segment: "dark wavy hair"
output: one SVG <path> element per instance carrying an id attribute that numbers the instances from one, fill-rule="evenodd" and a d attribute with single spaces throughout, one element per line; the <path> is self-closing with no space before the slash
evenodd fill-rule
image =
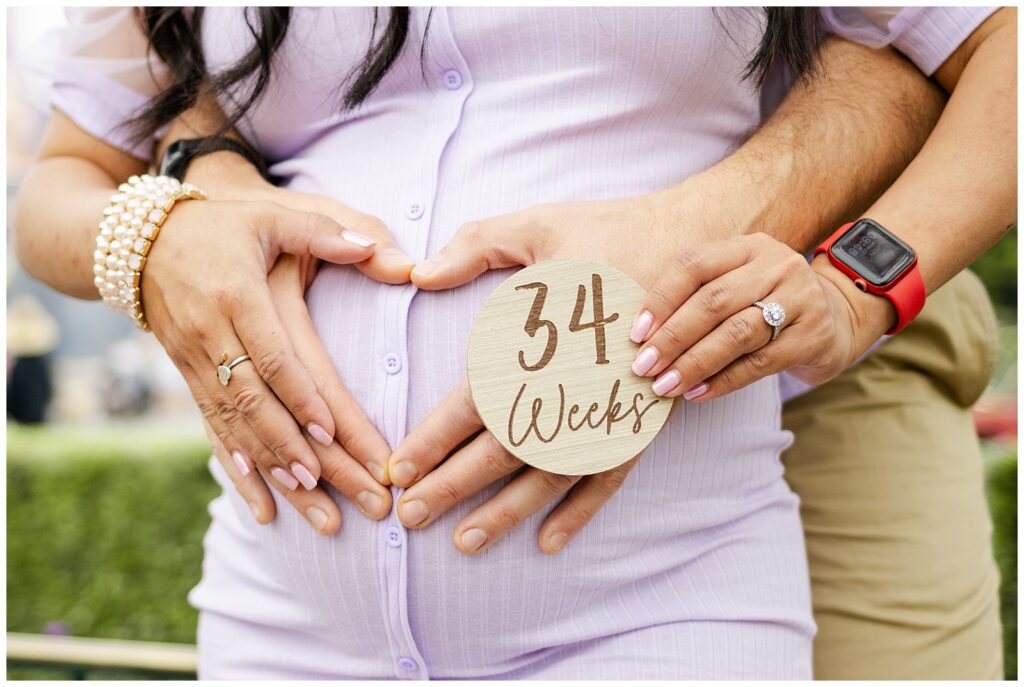
<path id="1" fill-rule="evenodd" d="M 134 117 L 126 123 L 138 144 L 196 103 L 203 82 L 214 96 L 228 93 L 255 74 L 253 84 L 248 92 L 232 99 L 221 134 L 230 129 L 262 96 L 269 82 L 275 54 L 286 36 L 292 15 L 290 7 L 244 7 L 244 18 L 253 41 L 247 53 L 230 67 L 216 74 L 209 75 L 202 50 L 201 37 L 204 8 L 144 7 L 136 11 L 148 39 L 150 49 L 168 68 L 171 82 Z M 746 66 L 743 76 L 760 86 L 775 65 L 782 63 L 798 78 L 813 73 L 816 53 L 824 35 L 817 7 L 768 7 L 764 10 L 766 23 L 759 46 Z M 388 8 L 387 24 L 378 40 L 372 43 L 360 63 L 339 86 L 346 85 L 341 103 L 345 111 L 357 107 L 372 93 L 402 52 L 408 35 L 410 11 L 408 7 Z M 374 7 L 372 35 L 376 35 L 381 9 Z M 425 32 L 429 30 L 432 8 L 427 19 Z"/>

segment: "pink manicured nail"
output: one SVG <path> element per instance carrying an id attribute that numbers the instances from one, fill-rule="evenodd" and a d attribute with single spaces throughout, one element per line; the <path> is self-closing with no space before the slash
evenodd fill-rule
<path id="1" fill-rule="evenodd" d="M 709 388 L 707 383 L 702 382 L 694 386 L 683 394 L 684 399 L 689 400 L 693 400 L 705 394 Z"/>
<path id="2" fill-rule="evenodd" d="M 645 310 L 638 315 L 634 321 L 632 328 L 629 335 L 630 340 L 638 344 L 642 342 L 648 333 L 653 323 L 653 314 L 649 311 Z"/>
<path id="3" fill-rule="evenodd" d="M 357 232 L 349 230 L 346 230 L 341 233 L 342 238 L 349 242 L 357 245 L 361 247 L 369 247 L 375 244 L 375 241 L 371 238 Z"/>
<path id="4" fill-rule="evenodd" d="M 270 470 L 272 476 L 288 490 L 293 490 L 300 484 L 293 475 L 281 467 L 275 467 Z"/>
<path id="5" fill-rule="evenodd" d="M 236 450 L 231 453 L 231 456 L 239 472 L 243 477 L 249 474 L 251 467 L 246 457 L 241 452 Z"/>
<path id="6" fill-rule="evenodd" d="M 658 360 L 659 354 L 658 350 L 652 346 L 648 346 L 638 353 L 632 365 L 632 370 L 636 375 L 641 376 L 645 375 L 655 364 Z"/>
<path id="7" fill-rule="evenodd" d="M 291 470 L 294 475 L 307 490 L 313 490 L 317 485 L 317 481 L 304 465 L 296 463 L 291 466 Z"/>
<path id="8" fill-rule="evenodd" d="M 677 386 L 681 380 L 681 376 L 679 372 L 675 370 L 669 370 L 658 377 L 652 385 L 652 389 L 658 396 L 664 396 Z"/>
<path id="9" fill-rule="evenodd" d="M 333 443 L 333 439 L 322 427 L 315 423 L 311 423 L 307 426 L 307 430 L 314 440 L 326 447 L 330 447 Z"/>
<path id="10" fill-rule="evenodd" d="M 464 532 L 461 536 L 461 541 L 465 550 L 472 552 L 476 551 L 482 547 L 487 540 L 487 535 L 481 528 L 473 528 Z"/>

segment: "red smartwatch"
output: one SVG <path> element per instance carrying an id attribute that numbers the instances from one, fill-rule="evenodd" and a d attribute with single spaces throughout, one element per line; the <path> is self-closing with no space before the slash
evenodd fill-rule
<path id="1" fill-rule="evenodd" d="M 909 324 L 923 308 L 926 297 L 926 290 L 918 266 L 917 256 L 913 249 L 875 221 L 868 219 L 863 219 L 843 225 L 815 250 L 815 255 L 824 252 L 835 267 L 851 278 L 860 290 L 886 298 L 894 305 L 897 312 L 897 324 L 886 333 L 895 334 Z"/>

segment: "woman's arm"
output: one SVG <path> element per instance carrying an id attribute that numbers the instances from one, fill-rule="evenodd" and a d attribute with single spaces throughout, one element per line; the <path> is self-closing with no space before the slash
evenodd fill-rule
<path id="1" fill-rule="evenodd" d="M 986 20 L 937 71 L 934 79 L 952 94 L 940 120 L 919 153 L 892 186 L 864 213 L 899 235 L 918 252 L 922 274 L 929 294 L 950 279 L 1004 235 L 1016 221 L 1017 204 L 1017 8 L 1003 8 Z"/>
<path id="2" fill-rule="evenodd" d="M 14 213 L 15 245 L 19 261 L 29 274 L 57 290 L 77 298 L 98 299 L 100 295 L 93 283 L 93 252 L 101 213 L 119 184 L 134 174 L 143 174 L 147 168 L 144 162 L 86 133 L 60 112 L 55 112 L 45 133 L 37 160 L 29 169 L 19 189 Z"/>
<path id="3" fill-rule="evenodd" d="M 321 472 L 317 451 L 333 448 L 336 425 L 331 409 L 288 338 L 284 319 L 278 316 L 267 275 L 281 254 L 308 255 L 342 264 L 364 262 L 375 252 L 371 241 L 347 239 L 353 234 L 325 215 L 291 209 L 268 201 L 249 202 L 213 200 L 184 203 L 172 210 L 148 256 L 141 284 L 143 304 L 150 327 L 186 380 L 203 414 L 231 452 L 241 454 L 261 468 L 278 487 L 314 489 Z M 59 290 L 81 297 L 96 297 L 91 264 L 99 220 L 120 178 L 143 170 L 141 162 L 86 133 L 61 112 L 54 112 L 40 155 L 20 189 L 15 217 L 19 258 L 30 273 Z M 214 370 L 223 352 L 235 356 L 246 351 L 253 361 L 235 368 L 229 386 L 219 384 Z M 391 496 L 367 474 L 363 489 L 373 489 L 383 507 Z"/>

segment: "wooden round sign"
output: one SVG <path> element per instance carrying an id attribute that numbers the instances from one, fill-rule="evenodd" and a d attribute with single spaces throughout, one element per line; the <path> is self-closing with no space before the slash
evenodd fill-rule
<path id="1" fill-rule="evenodd" d="M 609 266 L 585 260 L 563 259 L 535 264 L 514 274 L 494 291 L 478 315 L 469 339 L 468 374 L 474 402 L 488 430 L 514 455 L 533 467 L 560 474 L 583 475 L 606 471 L 639 454 L 661 430 L 675 400 L 659 397 L 651 390 L 651 379 L 637 377 L 630 368 L 639 347 L 628 339 L 633 317 L 644 300 L 644 290 L 626 275 Z"/>

